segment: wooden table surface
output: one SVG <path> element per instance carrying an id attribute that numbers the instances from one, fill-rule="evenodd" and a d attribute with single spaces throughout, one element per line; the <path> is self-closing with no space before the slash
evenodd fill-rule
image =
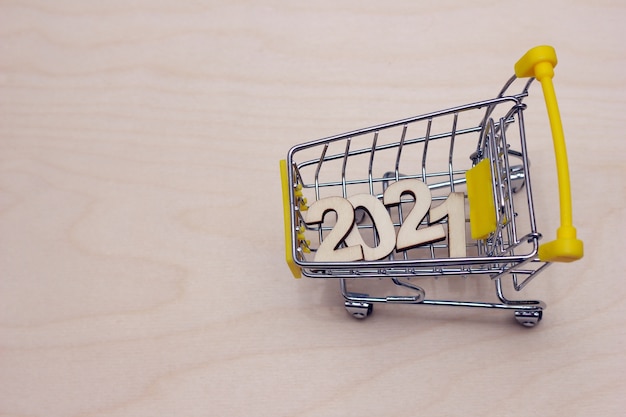
<path id="1" fill-rule="evenodd" d="M 0 415 L 8 417 L 106 416 L 525 416 L 622 416 L 626 407 L 626 282 L 624 278 L 625 155 L 626 141 L 621 133 L 626 101 L 626 6 L 610 1 L 500 2 L 433 1 L 341 2 L 147 1 L 0 1 Z M 345 312 L 336 280 L 293 279 L 284 261 L 282 206 L 278 162 L 293 145 L 313 139 L 495 96 L 523 52 L 538 44 L 552 44 L 560 55 L 555 80 L 565 126 L 571 167 L 575 222 L 587 255 L 578 263 L 552 265 L 519 296 L 544 299 L 548 306 L 543 322 L 532 330 L 516 325 L 509 314 L 490 311 L 383 305 L 366 321 L 355 321 Z M 539 226 L 545 238 L 552 238 L 558 223 L 554 158 L 539 86 L 532 87 L 528 110 L 538 115 L 528 128 Z M 427 285 L 447 287 L 445 278 Z M 464 291 L 475 287 L 469 278 Z"/>

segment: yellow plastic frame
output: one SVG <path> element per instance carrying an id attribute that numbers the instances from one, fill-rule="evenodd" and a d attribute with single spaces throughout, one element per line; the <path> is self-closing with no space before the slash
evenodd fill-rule
<path id="1" fill-rule="evenodd" d="M 466 172 L 467 193 L 469 202 L 470 231 L 472 239 L 477 240 L 485 239 L 496 230 L 497 226 L 496 211 L 492 186 L 493 179 L 491 165 L 489 159 L 484 159 Z"/>
<path id="2" fill-rule="evenodd" d="M 573 225 L 571 195 L 569 172 L 565 141 L 561 119 L 552 79 L 554 75 L 554 68 L 557 64 L 556 52 L 552 46 L 538 46 L 529 50 L 515 65 L 515 73 L 518 78 L 534 77 L 541 83 L 551 128 L 556 160 L 557 176 L 559 191 L 560 213 L 560 225 L 557 231 L 557 236 L 555 240 L 540 245 L 538 255 L 540 260 L 548 262 L 570 262 L 582 258 L 584 253 L 583 242 L 576 237 L 576 230 Z"/>
<path id="3" fill-rule="evenodd" d="M 284 211 L 283 215 L 284 219 L 285 247 L 285 251 L 286 261 L 295 279 L 296 278 L 301 278 L 301 268 L 297 266 L 293 258 L 292 248 L 293 248 L 292 242 L 293 238 L 291 228 L 291 214 L 290 191 L 288 176 L 287 164 L 287 160 L 280 160 L 280 168 L 282 188 L 283 205 Z"/>

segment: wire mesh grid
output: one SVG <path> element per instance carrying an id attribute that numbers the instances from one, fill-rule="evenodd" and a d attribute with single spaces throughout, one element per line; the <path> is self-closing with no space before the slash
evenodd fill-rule
<path id="1" fill-rule="evenodd" d="M 536 251 L 536 234 L 529 182 L 522 112 L 525 108 L 521 101 L 526 94 L 498 98 L 360 130 L 296 146 L 289 153 L 288 163 L 292 168 L 290 175 L 293 191 L 293 232 L 295 236 L 294 258 L 307 276 L 328 276 L 345 277 L 489 274 L 503 273 L 531 259 Z M 380 199 L 389 185 L 401 180 L 416 179 L 427 185 L 432 197 L 432 208 L 442 204 L 452 192 L 467 195 L 466 172 L 484 158 L 491 160 L 497 222 L 497 230 L 485 239 L 475 240 L 470 238 L 469 219 L 465 219 L 467 256 L 455 259 L 449 256 L 449 236 L 404 250 L 395 250 L 384 259 L 343 263 L 314 262 L 315 252 L 334 227 L 337 217 L 330 211 L 321 224 L 307 224 L 303 212 L 308 206 L 325 197 L 338 196 L 345 198 L 360 194 L 368 194 Z M 379 244 L 376 224 L 368 210 L 356 209 L 356 225 L 366 244 L 375 247 Z M 396 231 L 401 228 L 415 204 L 413 196 L 406 193 L 398 204 L 387 209 Z M 432 226 L 428 213 L 420 223 L 420 227 Z M 445 217 L 436 221 L 447 229 L 449 220 Z M 468 212 L 466 198 L 464 208 Z"/>

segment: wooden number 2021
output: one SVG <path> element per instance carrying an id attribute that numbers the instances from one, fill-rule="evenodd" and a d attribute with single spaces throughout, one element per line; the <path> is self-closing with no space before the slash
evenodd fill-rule
<path id="1" fill-rule="evenodd" d="M 446 238 L 446 232 L 441 224 L 435 224 L 424 227 L 419 227 L 425 217 L 430 212 L 430 223 L 441 221 L 448 216 L 448 241 L 449 257 L 466 257 L 465 231 L 464 194 L 457 192 L 451 193 L 441 205 L 431 208 L 432 197 L 429 189 L 424 183 L 416 179 L 405 179 L 392 184 L 385 190 L 382 201 L 369 194 L 357 194 L 346 199 L 339 197 L 331 197 L 320 199 L 309 207 L 306 220 L 308 224 L 321 224 L 327 212 L 334 211 L 337 216 L 336 224 L 320 245 L 314 259 L 320 262 L 374 260 L 385 258 L 395 249 L 404 250 L 430 242 Z M 372 219 L 377 232 L 378 244 L 374 247 L 367 245 L 355 224 L 354 210 L 360 208 L 366 210 Z M 413 195 L 415 203 L 402 224 L 396 238 L 394 226 L 386 207 L 401 204 L 401 196 L 408 193 Z M 340 247 L 342 242 L 346 243 L 344 247 Z"/>

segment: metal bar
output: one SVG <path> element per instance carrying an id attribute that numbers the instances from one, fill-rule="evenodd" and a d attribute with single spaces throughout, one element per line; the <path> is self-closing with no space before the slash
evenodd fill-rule
<path id="1" fill-rule="evenodd" d="M 534 211 L 534 205 L 532 195 L 532 188 L 530 174 L 530 165 L 528 157 L 526 140 L 524 122 L 523 109 L 520 105 L 518 115 L 518 125 L 520 138 L 521 154 L 523 165 L 525 168 L 525 175 L 526 195 L 529 212 L 529 218 L 531 233 L 537 233 L 536 221 Z"/>
<path id="2" fill-rule="evenodd" d="M 450 181 L 450 185 L 451 193 L 455 191 L 454 187 L 453 166 L 453 157 L 454 145 L 456 133 L 456 128 L 458 120 L 458 113 L 454 113 L 453 123 L 451 132 L 450 141 L 449 155 L 448 160 L 448 166 Z"/>
<path id="3" fill-rule="evenodd" d="M 398 148 L 397 153 L 395 165 L 395 180 L 398 181 L 399 179 L 399 167 L 401 155 L 404 144 L 405 139 L 408 126 L 406 123 L 403 128 L 402 134 L 400 140 L 398 144 Z"/>
<path id="4" fill-rule="evenodd" d="M 508 212 L 507 215 L 507 219 L 509 223 L 507 230 L 509 237 L 509 245 L 517 245 L 517 238 L 515 212 L 514 201 L 512 193 L 511 178 L 511 170 L 508 155 L 508 145 L 506 137 L 506 129 L 503 128 L 503 119 L 501 119 L 500 123 L 501 129 L 500 127 L 503 152 L 504 167 L 506 174 L 505 180 L 506 184 L 506 190 L 508 203 L 506 207 Z"/>
<path id="5" fill-rule="evenodd" d="M 303 188 L 318 188 L 339 186 L 344 183 L 340 180 L 336 181 L 331 181 L 322 183 L 318 182 L 313 184 L 303 184 Z M 368 177 L 363 179 L 347 180 L 345 181 L 346 185 L 367 184 L 371 181 Z M 450 186 L 449 181 L 444 181 L 428 185 L 430 189 L 436 189 L 448 187 Z M 379 182 L 388 183 L 391 179 L 395 179 L 395 174 L 391 173 L 391 177 L 371 178 L 373 183 Z M 437 172 L 435 173 L 431 173 L 426 175 L 427 178 L 440 177 L 449 177 L 449 172 Z M 423 178 L 422 174 L 409 175 L 400 173 L 398 179 L 405 179 L 416 178 L 420 179 Z M 465 177 L 454 180 L 454 184 L 456 185 L 465 183 Z M 466 171 L 464 170 L 458 170 L 453 172 L 454 175 L 464 175 Z"/>
<path id="6" fill-rule="evenodd" d="M 376 147 L 379 133 L 377 130 L 374 135 L 373 142 L 371 147 L 371 151 L 368 170 L 368 174 L 369 190 L 371 195 L 374 195 L 373 178 L 373 164 Z"/>
<path id="7" fill-rule="evenodd" d="M 498 104 L 510 101 L 513 105 L 521 103 L 522 99 L 529 94 L 523 93 L 515 95 L 492 99 L 481 101 L 454 107 L 444 110 L 437 111 L 378 125 L 356 130 L 349 132 L 320 139 L 297 145 L 292 148 L 291 152 L 317 146 L 323 143 L 346 139 L 346 137 L 354 137 L 373 132 L 377 130 L 385 130 L 385 129 L 437 117 L 475 109 L 480 109 L 492 104 Z M 432 135 L 431 139 L 436 138 Z"/>
<path id="8" fill-rule="evenodd" d="M 347 197 L 346 176 L 346 171 L 347 163 L 351 141 L 351 137 L 346 140 L 346 145 L 343 162 L 342 167 L 341 175 L 342 193 L 343 197 L 345 198 Z"/>
<path id="9" fill-rule="evenodd" d="M 477 127 L 462 129 L 456 132 L 456 136 L 467 135 L 481 131 L 482 127 L 478 125 Z M 333 140 L 335 141 L 342 140 L 349 138 L 357 138 L 376 131 L 376 130 L 369 131 L 369 130 L 363 133 L 351 134 L 346 134 Z M 392 149 L 398 146 L 399 142 L 393 142 L 386 144 L 380 145 L 374 150 L 377 151 Z M 418 137 L 420 138 L 404 139 L 404 145 L 412 145 L 423 142 L 425 141 L 425 137 Z M 349 156 L 353 156 L 365 154 L 371 152 L 371 148 L 367 147 L 365 148 L 357 149 L 350 152 Z M 438 140 L 450 137 L 451 131 L 430 136 L 429 140 Z M 318 163 L 318 158 L 300 162 L 297 166 L 301 168 Z M 328 161 L 336 159 L 340 159 L 344 157 L 343 152 L 338 154 L 332 155 L 325 158 Z M 295 146 L 296 151 L 300 149 L 303 145 Z M 329 140 L 323 143 L 330 143 Z M 377 131 L 384 130 L 385 129 L 381 129 Z"/>
<path id="10" fill-rule="evenodd" d="M 324 146 L 317 165 L 314 177 L 315 190 L 315 194 L 316 200 L 320 200 L 319 185 L 319 174 L 329 145 L 327 142 Z"/>

